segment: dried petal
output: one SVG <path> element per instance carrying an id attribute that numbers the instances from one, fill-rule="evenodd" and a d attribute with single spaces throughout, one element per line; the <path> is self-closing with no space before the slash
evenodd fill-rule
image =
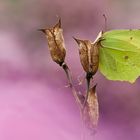
<path id="1" fill-rule="evenodd" d="M 60 18 L 58 22 L 54 27 L 47 29 L 39 29 L 44 32 L 48 41 L 48 44 L 51 56 L 53 60 L 54 61 L 59 64 L 60 64 L 61 66 L 64 61 L 66 54 L 65 43 L 64 45 L 63 31 L 61 27 L 61 21 Z"/>
<path id="2" fill-rule="evenodd" d="M 95 131 L 98 123 L 99 113 L 99 108 L 97 96 L 96 91 L 96 85 L 90 89 L 89 94 L 86 105 L 83 112 L 84 118 L 84 120 L 88 128 L 94 131 L 94 129 Z"/>

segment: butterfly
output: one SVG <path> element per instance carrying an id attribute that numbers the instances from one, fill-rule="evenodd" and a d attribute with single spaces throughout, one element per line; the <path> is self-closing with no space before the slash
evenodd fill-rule
<path id="1" fill-rule="evenodd" d="M 114 30 L 110 31 L 103 33 L 99 40 L 100 41 L 99 56 L 99 69 L 102 74 L 107 78 L 111 80 L 127 81 L 131 83 L 134 83 L 136 79 L 140 76 L 140 30 Z"/>
<path id="2" fill-rule="evenodd" d="M 126 29 L 128 30 L 113 30 L 105 32 L 100 32 L 94 42 L 91 42 L 92 46 L 97 48 L 98 46 L 98 52 L 93 52 L 87 53 L 89 55 L 90 53 L 90 58 L 88 55 L 86 59 L 89 65 L 88 66 L 88 71 L 93 71 L 93 73 L 96 73 L 97 69 L 96 70 L 92 69 L 92 67 L 90 66 L 98 66 L 100 71 L 106 78 L 110 80 L 127 81 L 131 83 L 134 83 L 136 79 L 140 76 L 140 30 L 136 29 L 132 30 L 130 29 Z M 92 48 L 93 47 L 88 47 L 85 42 L 87 42 L 87 40 L 82 40 L 83 44 L 83 46 L 87 47 L 83 48 L 79 43 L 79 54 L 80 52 L 81 54 L 80 49 L 86 48 Z M 98 63 L 96 59 L 96 65 L 95 64 L 95 63 L 91 61 L 93 57 L 92 55 L 97 55 L 99 56 L 98 61 Z M 85 50 L 85 52 L 88 52 L 88 50 Z M 89 50 L 93 50 L 94 49 L 89 49 Z"/>

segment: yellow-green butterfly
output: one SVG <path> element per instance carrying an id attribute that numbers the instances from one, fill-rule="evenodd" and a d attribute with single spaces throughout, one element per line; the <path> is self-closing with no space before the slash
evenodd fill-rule
<path id="1" fill-rule="evenodd" d="M 114 30 L 108 31 L 104 33 L 100 32 L 96 40 L 94 41 L 100 43 L 99 52 L 99 69 L 102 74 L 108 79 L 112 80 L 127 81 L 131 83 L 135 82 L 135 81 L 140 75 L 140 30 L 133 30 L 129 29 L 131 30 Z"/>

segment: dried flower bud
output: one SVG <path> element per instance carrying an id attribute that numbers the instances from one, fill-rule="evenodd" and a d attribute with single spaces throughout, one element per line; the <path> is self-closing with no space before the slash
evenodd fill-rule
<path id="1" fill-rule="evenodd" d="M 96 130 L 97 125 L 98 123 L 99 113 L 99 109 L 98 100 L 96 92 L 96 85 L 89 90 L 89 94 L 86 105 L 84 109 L 83 116 L 84 114 L 84 120 L 88 128 L 90 128 L 92 130 Z"/>
<path id="2" fill-rule="evenodd" d="M 48 44 L 51 56 L 53 60 L 54 61 L 59 64 L 60 64 L 61 66 L 64 61 L 66 54 L 65 43 L 64 45 L 63 31 L 61 27 L 61 20 L 59 19 L 58 23 L 53 27 L 52 28 L 44 29 L 40 29 L 40 31 L 44 32 L 48 41 Z"/>
<path id="3" fill-rule="evenodd" d="M 95 74 L 98 68 L 99 60 L 99 48 L 97 44 L 93 44 L 88 40 L 81 40 L 74 38 L 78 44 L 79 46 L 79 50 L 80 60 L 84 70 L 88 73 L 90 73 Z"/>

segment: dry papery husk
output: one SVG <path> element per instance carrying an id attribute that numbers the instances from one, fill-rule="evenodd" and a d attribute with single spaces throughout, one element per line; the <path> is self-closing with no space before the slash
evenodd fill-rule
<path id="1" fill-rule="evenodd" d="M 97 129 L 98 122 L 99 116 L 99 107 L 97 95 L 96 90 L 96 84 L 94 87 L 90 88 L 89 93 L 89 95 L 85 106 L 83 110 L 83 119 L 86 126 L 86 127 L 90 129 L 92 133 L 95 133 Z"/>

